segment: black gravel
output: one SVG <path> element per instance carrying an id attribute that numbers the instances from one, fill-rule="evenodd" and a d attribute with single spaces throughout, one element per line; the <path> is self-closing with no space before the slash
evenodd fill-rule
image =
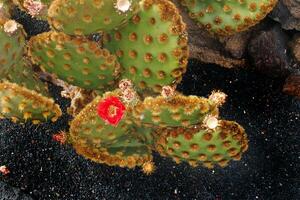
<path id="1" fill-rule="evenodd" d="M 229 70 L 214 66 L 202 64 L 196 61 L 190 61 L 189 68 L 179 89 L 186 94 L 206 96 L 214 89 L 220 89 L 229 95 L 228 101 L 221 110 L 222 118 L 239 122 L 246 129 L 250 141 L 249 149 L 240 162 L 233 162 L 227 167 L 223 169 L 219 168 L 212 170 L 201 168 L 191 168 L 186 164 L 176 165 L 171 160 L 155 155 L 156 171 L 152 176 L 145 176 L 139 169 L 130 170 L 102 165 L 91 162 L 76 154 L 70 146 L 62 146 L 52 141 L 51 136 L 61 130 L 67 130 L 70 117 L 65 115 L 55 124 L 46 124 L 39 126 L 28 124 L 23 126 L 14 124 L 7 120 L 0 120 L 0 165 L 7 165 L 11 171 L 10 175 L 0 177 L 0 200 L 7 199 L 29 199 L 23 195 L 28 195 L 34 199 L 88 200 L 97 199 L 206 199 L 216 200 L 227 199 L 243 199 L 297 200 L 300 196 L 300 151 L 299 147 L 300 121 L 300 101 L 281 92 L 284 81 L 280 79 L 272 79 L 256 73 L 242 70 Z M 52 91 L 57 102 L 63 106 L 65 112 L 68 101 L 59 97 L 59 88 L 51 87 Z M 4 196 L 10 191 L 16 191 L 17 197 Z M 22 17 L 19 16 L 18 20 L 22 21 Z M 8 185 L 16 187 L 12 188 Z"/>
<path id="2" fill-rule="evenodd" d="M 46 124 L 42 126 L 27 125 L 23 126 L 13 124 L 6 120 L 2 120 L 0 126 L 0 163 L 8 166 L 12 172 L 8 176 L 0 178 L 4 182 L 17 187 L 35 199 L 159 199 L 290 199 L 299 199 L 300 194 L 299 179 L 299 157 L 300 101 L 281 93 L 282 80 L 268 79 L 261 75 L 244 71 L 229 70 L 214 66 L 203 65 L 195 61 L 191 61 L 188 72 L 179 88 L 186 94 L 190 94 L 207 96 L 212 89 L 220 89 L 229 95 L 229 99 L 222 109 L 222 115 L 224 119 L 235 120 L 244 126 L 247 131 L 250 142 L 249 149 L 240 162 L 232 162 L 230 166 L 224 169 L 218 168 L 211 170 L 200 168 L 192 168 L 185 164 L 177 165 L 170 160 L 155 156 L 157 171 L 151 176 L 146 176 L 139 170 L 130 170 L 96 164 L 77 155 L 71 147 L 59 145 L 51 140 L 51 135 L 57 131 L 67 129 L 68 116 L 65 116 L 55 124 Z M 56 100 L 65 106 L 68 102 L 56 95 Z M 57 88 L 52 88 L 53 92 L 57 94 Z"/>

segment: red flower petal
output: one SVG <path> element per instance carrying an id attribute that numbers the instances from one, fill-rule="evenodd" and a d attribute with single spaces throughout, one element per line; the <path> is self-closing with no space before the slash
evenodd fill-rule
<path id="1" fill-rule="evenodd" d="M 65 144 L 65 143 L 67 139 L 66 134 L 62 131 L 58 133 L 53 135 L 52 138 L 53 140 L 60 143 L 61 144 Z"/>
<path id="2" fill-rule="evenodd" d="M 125 106 L 124 105 L 119 99 L 119 98 L 111 96 L 112 97 L 109 97 L 100 102 L 98 105 L 97 111 L 99 116 L 106 122 L 112 125 L 116 126 L 122 118 L 124 114 L 124 110 L 126 110 Z"/>

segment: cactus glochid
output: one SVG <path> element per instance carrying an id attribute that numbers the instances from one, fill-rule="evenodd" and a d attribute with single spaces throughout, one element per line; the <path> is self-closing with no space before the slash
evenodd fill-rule
<path id="1" fill-rule="evenodd" d="M 70 123 L 70 129 L 65 136 L 56 136 L 74 147 L 77 153 L 95 162 L 116 166 L 132 168 L 138 166 L 147 174 L 151 174 L 155 168 L 152 155 L 152 151 L 171 158 L 178 163 L 184 161 L 195 167 L 199 165 L 210 168 L 217 165 L 224 167 L 232 160 L 239 160 L 248 147 L 247 135 L 244 130 L 238 123 L 219 119 L 219 108 L 225 101 L 226 95 L 221 92 L 213 92 L 209 98 L 183 95 L 176 91 L 176 87 L 186 70 L 189 54 L 187 29 L 176 7 L 170 0 L 86 0 L 82 1 L 68 0 L 16 0 L 12 1 L 1 0 L 0 5 L 0 77 L 0 118 L 10 118 L 14 123 L 31 122 L 35 124 L 50 121 L 55 122 L 62 114 L 60 107 L 52 99 L 47 87 L 47 83 L 40 80 L 41 75 L 48 75 L 53 83 L 63 87 L 62 96 L 70 98 L 72 102 L 68 111 L 74 118 Z M 275 1 L 263 0 L 259 8 L 256 1 L 250 5 L 248 1 L 198 1 L 182 0 L 182 2 L 189 10 L 191 16 L 214 32 L 225 33 L 242 29 L 260 19 L 268 12 Z M 21 25 L 10 18 L 11 9 L 14 4 L 34 17 L 48 20 L 52 30 L 32 37 L 26 42 L 26 34 Z M 100 33 L 102 39 L 98 42 L 90 40 L 89 34 Z M 240 18 L 247 24 L 241 23 L 232 16 L 236 16 L 236 7 L 241 8 Z M 248 18 L 249 12 L 255 13 L 256 18 Z M 201 14 L 203 8 L 210 12 Z M 37 66 L 42 70 L 36 70 Z"/>

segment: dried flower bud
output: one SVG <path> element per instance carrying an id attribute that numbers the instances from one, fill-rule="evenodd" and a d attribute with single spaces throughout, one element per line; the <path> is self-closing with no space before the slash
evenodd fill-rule
<path id="1" fill-rule="evenodd" d="M 31 16 L 36 16 L 41 14 L 46 8 L 46 7 L 41 1 L 29 0 L 25 0 L 23 4 L 24 7 Z"/>
<path id="2" fill-rule="evenodd" d="M 163 86 L 162 88 L 161 95 L 165 98 L 169 98 L 173 96 L 174 96 L 175 92 L 175 89 L 173 87 L 169 86 Z"/>
<path id="3" fill-rule="evenodd" d="M 218 127 L 219 123 L 219 122 L 216 116 L 212 116 L 210 115 L 205 118 L 203 124 L 204 122 L 204 126 L 210 129 L 214 129 Z"/>
<path id="4" fill-rule="evenodd" d="M 213 91 L 211 95 L 209 96 L 209 100 L 213 101 L 213 102 L 219 106 L 223 105 L 225 103 L 227 96 L 226 94 L 220 91 Z"/>
<path id="5" fill-rule="evenodd" d="M 5 22 L 4 27 L 4 32 L 5 32 L 11 35 L 15 33 L 18 29 L 19 27 L 18 23 L 14 20 L 9 20 Z"/>
<path id="6" fill-rule="evenodd" d="M 125 90 L 133 87 L 133 84 L 131 80 L 127 79 L 122 79 L 119 83 L 119 87 L 122 91 L 126 91 Z"/>
<path id="7" fill-rule="evenodd" d="M 148 175 L 152 174 L 155 170 L 155 166 L 153 162 L 149 161 L 145 163 L 144 163 L 142 167 L 143 172 L 147 175 Z"/>
<path id="8" fill-rule="evenodd" d="M 122 99 L 126 102 L 131 102 L 137 98 L 136 92 L 132 89 L 131 88 L 127 88 L 129 89 L 124 89 L 126 90 L 122 91 Z"/>
<path id="9" fill-rule="evenodd" d="M 132 5 L 130 0 L 117 0 L 116 5 L 115 3 L 115 8 L 119 11 L 124 13 L 130 10 L 131 5 Z"/>
<path id="10" fill-rule="evenodd" d="M 0 166 L 0 173 L 3 173 L 1 174 L 6 175 L 10 173 L 10 170 L 4 165 L 2 166 Z"/>

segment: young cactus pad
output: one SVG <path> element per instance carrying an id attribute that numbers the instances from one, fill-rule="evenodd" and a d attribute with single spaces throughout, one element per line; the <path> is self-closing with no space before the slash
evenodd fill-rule
<path id="1" fill-rule="evenodd" d="M 51 26 L 56 30 L 65 32 L 66 34 L 75 35 L 85 35 L 97 32 L 98 31 L 109 31 L 118 28 L 122 25 L 139 10 L 139 0 L 86 0 L 82 1 L 74 0 L 54 0 L 49 9 L 48 16 L 48 20 Z"/>
<path id="2" fill-rule="evenodd" d="M 2 82 L 0 85 L 0 111 L 1 118 L 10 118 L 14 122 L 21 122 L 31 121 L 35 124 L 49 120 L 53 122 L 57 120 L 61 115 L 61 111 L 59 107 L 53 100 L 43 96 L 38 93 L 34 91 L 18 85 L 14 83 L 6 82 Z"/>
<path id="3" fill-rule="evenodd" d="M 243 128 L 235 122 L 221 120 L 218 127 L 215 129 L 208 129 L 204 127 L 198 126 L 190 128 L 184 128 L 180 127 L 171 129 L 170 128 L 162 129 L 158 129 L 157 134 L 156 148 L 161 155 L 166 156 L 170 156 L 175 162 L 179 163 L 184 160 L 194 167 L 200 164 L 208 168 L 213 168 L 215 164 L 225 168 L 230 160 L 240 160 L 242 153 L 246 151 L 248 147 L 248 140 Z"/>
<path id="4" fill-rule="evenodd" d="M 134 108 L 133 112 L 133 116 L 138 124 L 142 124 L 150 126 L 171 127 L 176 127 L 183 126 L 185 127 L 201 123 L 207 115 L 218 115 L 218 107 L 212 102 L 208 99 L 195 96 L 186 96 L 179 94 L 172 97 L 167 98 L 160 96 L 154 98 L 152 97 L 147 97 L 144 101 L 140 103 Z"/>
<path id="5" fill-rule="evenodd" d="M 119 62 L 125 70 L 122 74 L 122 78 L 126 79 L 131 79 L 138 88 L 139 92 L 142 89 L 151 89 L 157 92 L 160 92 L 162 85 L 169 85 L 180 82 L 183 74 L 186 70 L 188 55 L 187 36 L 185 26 L 177 9 L 169 0 L 145 0 L 141 2 L 141 10 L 137 15 L 133 16 L 128 24 L 123 28 L 117 31 L 112 32 L 104 37 L 104 46 L 119 57 Z"/>
<path id="6" fill-rule="evenodd" d="M 105 49 L 101 49 L 96 42 L 88 40 L 84 38 L 71 37 L 63 33 L 52 32 L 48 32 L 32 37 L 29 42 L 29 49 L 28 53 L 34 63 L 39 65 L 43 70 L 54 74 L 59 78 L 73 85 L 86 89 L 93 89 L 100 90 L 112 88 L 118 78 L 120 71 L 120 66 L 115 56 Z"/>
<path id="7" fill-rule="evenodd" d="M 189 16 L 197 22 L 205 27 L 209 31 L 223 35 L 227 35 L 231 34 L 245 30 L 254 25 L 264 18 L 273 8 L 276 4 L 278 0 L 180 0 L 182 4 L 187 8 L 189 12 Z"/>
<path id="8" fill-rule="evenodd" d="M 100 102 L 101 103 L 111 96 L 119 98 L 117 94 L 113 93 L 107 93 L 102 97 L 97 97 L 80 112 L 71 123 L 70 130 L 70 140 L 77 153 L 98 163 L 105 163 L 112 166 L 117 165 L 121 167 L 126 167 L 132 168 L 136 166 L 142 166 L 144 163 L 152 160 L 151 150 L 147 145 L 140 142 L 135 136 L 135 129 L 132 127 L 127 111 L 125 110 L 121 120 L 118 124 L 114 125 L 108 123 L 96 113 Z M 109 107 L 107 112 L 111 112 L 114 107 Z M 106 113 L 109 115 L 113 113 Z"/>

